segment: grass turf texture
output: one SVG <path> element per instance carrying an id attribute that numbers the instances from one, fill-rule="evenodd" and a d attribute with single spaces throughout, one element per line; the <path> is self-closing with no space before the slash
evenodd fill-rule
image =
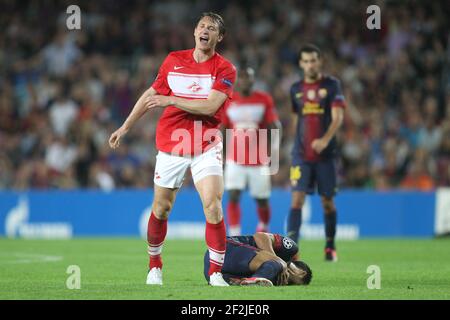
<path id="1" fill-rule="evenodd" d="M 205 249 L 204 241 L 197 240 L 167 240 L 163 251 L 164 271 L 164 287 L 145 285 L 147 270 L 146 244 L 144 240 L 124 238 L 82 238 L 71 240 L 18 240 L 0 239 L 0 299 L 197 299 L 220 300 L 261 299 L 265 300 L 282 299 L 450 299 L 450 239 L 421 240 L 413 239 L 399 240 L 395 239 L 346 241 L 338 242 L 339 263 L 331 263 L 323 261 L 323 241 L 301 241 L 302 257 L 313 269 L 313 280 L 309 286 L 270 287 L 238 287 L 220 288 L 208 286 L 203 276 L 203 256 Z M 68 276 L 66 272 L 68 265 L 78 265 L 81 270 L 81 290 L 70 290 L 65 287 Z M 369 276 L 366 272 L 368 265 L 378 265 L 381 269 L 381 290 L 369 290 L 366 284 Z"/>

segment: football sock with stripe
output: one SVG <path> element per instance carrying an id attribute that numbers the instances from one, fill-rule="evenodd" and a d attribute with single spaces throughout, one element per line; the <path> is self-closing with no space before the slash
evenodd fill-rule
<path id="1" fill-rule="evenodd" d="M 205 233 L 206 243 L 208 247 L 210 259 L 210 266 L 208 276 L 216 272 L 221 272 L 224 260 L 226 247 L 226 230 L 225 225 L 223 219 L 217 224 L 213 224 L 206 221 L 206 228 Z"/>
<path id="2" fill-rule="evenodd" d="M 268 226 L 270 221 L 271 213 L 271 209 L 269 205 L 267 206 L 261 207 L 263 206 L 258 206 L 257 210 L 258 214 L 259 220 L 257 231 L 264 232 L 268 232 Z"/>
<path id="3" fill-rule="evenodd" d="M 162 261 L 161 254 L 163 245 L 167 232 L 167 220 L 159 219 L 158 220 L 152 211 L 148 222 L 147 237 L 148 244 L 149 262 L 149 269 L 155 268 L 162 268 Z"/>
<path id="4" fill-rule="evenodd" d="M 241 211 L 239 202 L 237 202 L 229 201 L 227 207 L 228 230 L 230 236 L 236 236 L 240 235 L 241 231 L 240 223 L 241 215 Z"/>

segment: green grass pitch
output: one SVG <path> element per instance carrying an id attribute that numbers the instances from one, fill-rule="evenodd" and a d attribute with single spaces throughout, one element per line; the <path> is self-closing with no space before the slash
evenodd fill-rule
<path id="1" fill-rule="evenodd" d="M 203 276 L 203 256 L 205 248 L 204 242 L 199 240 L 167 240 L 163 251 L 164 271 L 164 287 L 145 286 L 147 267 L 146 241 L 140 239 L 124 238 L 84 238 L 69 240 L 12 240 L 1 238 L 0 243 L 0 299 L 188 299 L 229 300 L 252 299 L 260 300 L 291 299 L 450 299 L 450 239 L 419 240 L 415 239 L 397 239 L 345 241 L 338 242 L 339 263 L 323 262 L 323 241 L 301 241 L 302 257 L 313 269 L 313 280 L 309 286 L 268 287 L 231 287 L 225 288 L 209 287 Z M 67 290 L 66 281 L 69 276 L 66 272 L 69 265 L 78 265 L 81 271 L 81 289 Z M 381 271 L 381 289 L 368 290 L 367 285 L 368 265 L 378 265 Z"/>

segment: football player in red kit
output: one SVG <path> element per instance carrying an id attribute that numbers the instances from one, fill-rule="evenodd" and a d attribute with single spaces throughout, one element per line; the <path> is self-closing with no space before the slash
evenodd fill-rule
<path id="1" fill-rule="evenodd" d="M 222 17 L 214 13 L 209 12 L 201 14 L 194 31 L 195 45 L 194 49 L 171 52 L 162 63 L 155 81 L 141 96 L 123 125 L 111 135 L 109 143 L 114 148 L 118 147 L 120 140 L 146 111 L 156 108 L 164 108 L 164 112 L 158 122 L 156 133 L 156 145 L 158 152 L 154 176 L 154 196 L 147 234 L 149 259 L 149 270 L 146 284 L 162 285 L 162 261 L 161 254 L 167 230 L 167 220 L 175 200 L 176 194 L 183 182 L 186 170 L 190 168 L 195 186 L 200 196 L 206 220 L 206 229 L 205 236 L 210 255 L 209 284 L 213 286 L 228 286 L 221 273 L 226 247 L 226 231 L 223 219 L 221 200 L 223 192 L 222 145 L 219 129 L 222 117 L 223 106 L 232 95 L 237 70 L 230 62 L 216 52 L 216 45 L 224 39 L 225 27 Z"/>
<path id="2" fill-rule="evenodd" d="M 268 232 L 271 213 L 269 201 L 271 190 L 271 183 L 269 165 L 265 161 L 264 157 L 269 158 L 271 148 L 278 148 L 278 141 L 271 147 L 271 137 L 270 133 L 272 129 L 281 129 L 279 119 L 271 96 L 267 93 L 252 89 L 255 81 L 255 73 L 253 69 L 248 67 L 243 67 L 238 71 L 237 91 L 233 94 L 233 98 L 225 108 L 223 124 L 225 128 L 232 130 L 232 134 L 227 134 L 226 162 L 225 171 L 225 189 L 230 193 L 227 208 L 228 236 L 237 236 L 241 234 L 241 227 L 240 223 L 241 213 L 239 202 L 241 193 L 248 185 L 251 196 L 256 200 L 259 221 L 256 232 Z M 261 134 L 264 129 L 268 134 Z"/>

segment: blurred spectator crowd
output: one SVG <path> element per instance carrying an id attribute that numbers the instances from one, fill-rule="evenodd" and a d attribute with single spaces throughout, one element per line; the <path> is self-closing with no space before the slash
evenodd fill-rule
<path id="1" fill-rule="evenodd" d="M 0 189 L 55 188 L 100 188 L 106 190 L 127 187 L 143 188 L 152 186 L 156 152 L 154 145 L 155 127 L 160 111 L 147 113 L 129 133 L 119 149 L 112 151 L 107 144 L 108 137 L 125 119 L 139 96 L 152 82 L 162 61 L 169 51 L 194 47 L 193 33 L 194 23 L 202 11 L 217 11 L 224 17 L 227 29 L 226 37 L 218 51 L 238 66 L 244 63 L 255 68 L 257 79 L 255 87 L 272 94 L 284 128 L 280 172 L 273 177 L 273 185 L 289 188 L 289 164 L 294 132 L 291 124 L 290 85 L 301 76 L 297 64 L 297 54 L 301 45 L 307 42 L 316 43 L 324 52 L 324 71 L 341 79 L 348 105 L 344 124 L 338 134 L 340 149 L 339 174 L 341 187 L 386 190 L 394 188 L 429 190 L 441 186 L 450 186 L 450 45 L 450 6 L 448 1 L 380 1 L 382 30 L 367 30 L 366 23 L 368 2 L 351 0 L 331 1 L 205 1 L 168 0 L 164 1 L 0 1 Z M 66 27 L 66 7 L 76 3 L 81 7 L 81 30 L 68 31 Z"/>

